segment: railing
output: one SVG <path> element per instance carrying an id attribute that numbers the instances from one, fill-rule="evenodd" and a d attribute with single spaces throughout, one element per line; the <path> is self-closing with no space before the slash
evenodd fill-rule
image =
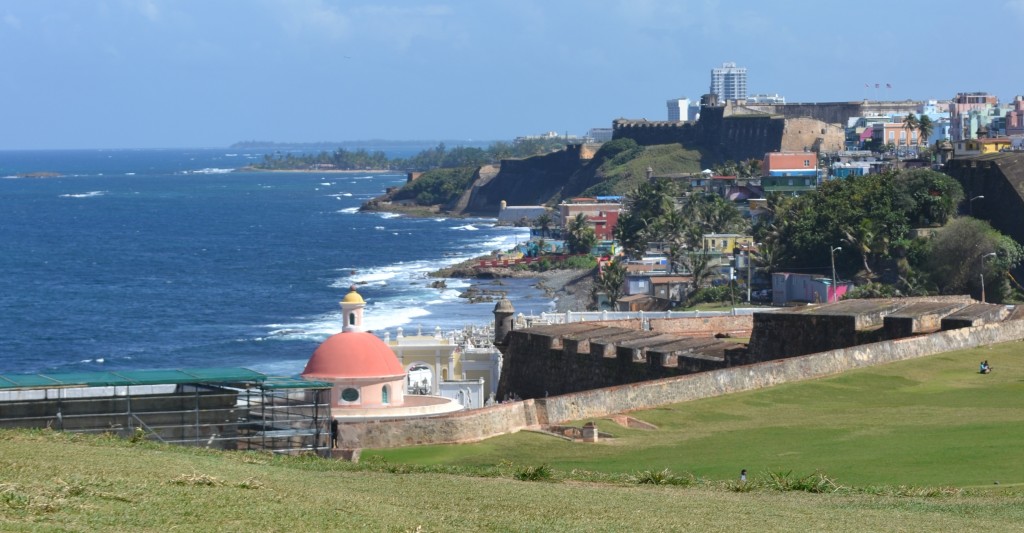
<path id="1" fill-rule="evenodd" d="M 626 312 L 606 311 L 551 313 L 542 313 L 538 316 L 534 315 L 528 316 L 520 315 L 517 320 L 531 325 L 548 324 L 561 324 L 590 321 L 624 320 L 633 319 L 647 320 L 651 319 L 717 317 L 722 316 L 748 316 L 758 312 L 773 312 L 774 308 L 735 308 L 728 311 L 672 311 L 654 312 L 644 311 Z"/>

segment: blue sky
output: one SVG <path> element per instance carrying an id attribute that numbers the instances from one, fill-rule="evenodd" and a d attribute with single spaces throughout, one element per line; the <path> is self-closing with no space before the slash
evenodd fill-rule
<path id="1" fill-rule="evenodd" d="M 684 95 L 695 99 L 708 90 L 710 69 L 728 60 L 748 68 L 750 93 L 781 93 L 790 101 L 951 98 L 957 91 L 989 91 L 1004 101 L 1024 92 L 1024 75 L 1018 65 L 1020 28 L 1024 23 L 1024 0 L 982 0 L 973 4 L 950 0 L 773 1 L 720 0 L 243 0 L 0 0 L 0 149 L 217 147 L 248 139 L 301 142 L 377 139 L 409 140 L 440 139 L 492 140 L 551 131 L 582 134 L 592 127 L 607 127 L 617 117 L 665 119 L 665 100 Z M 892 84 L 892 89 L 873 90 L 874 83 Z"/>

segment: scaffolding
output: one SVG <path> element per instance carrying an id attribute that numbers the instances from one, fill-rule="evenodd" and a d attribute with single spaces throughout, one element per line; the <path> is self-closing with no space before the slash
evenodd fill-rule
<path id="1" fill-rule="evenodd" d="M 244 368 L 199 369 L 47 374 L 0 374 L 0 427 L 45 428 L 78 433 L 109 433 L 128 438 L 143 438 L 172 444 L 229 450 L 251 450 L 290 454 L 311 452 L 320 455 L 330 454 L 330 383 L 269 376 Z"/>

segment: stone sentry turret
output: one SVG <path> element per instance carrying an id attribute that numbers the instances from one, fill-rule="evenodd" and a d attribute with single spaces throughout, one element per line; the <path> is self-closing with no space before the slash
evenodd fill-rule
<path id="1" fill-rule="evenodd" d="M 493 343 L 497 346 L 504 346 L 506 340 L 506 336 L 513 330 L 514 312 L 515 312 L 512 304 L 506 297 L 502 296 L 497 302 L 493 310 L 494 316 L 494 339 Z"/>

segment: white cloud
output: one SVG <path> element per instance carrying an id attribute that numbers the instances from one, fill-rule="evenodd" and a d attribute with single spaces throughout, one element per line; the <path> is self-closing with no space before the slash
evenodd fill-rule
<path id="1" fill-rule="evenodd" d="M 315 36 L 335 40 L 347 37 L 351 31 L 351 20 L 343 13 L 341 8 L 330 4 L 322 0 L 313 0 L 291 1 L 271 0 L 265 3 L 271 10 L 279 15 L 282 25 L 289 33 L 299 36 Z"/>
<path id="2" fill-rule="evenodd" d="M 3 18 L 3 22 L 8 26 L 15 29 L 21 29 L 21 20 L 14 15 L 10 14 L 6 14 Z"/>
<path id="3" fill-rule="evenodd" d="M 123 0 L 121 4 L 128 8 L 136 11 L 147 19 L 154 22 L 160 19 L 161 11 L 155 0 Z"/>
<path id="4" fill-rule="evenodd" d="M 1006 0 L 1005 5 L 1009 10 L 1016 13 L 1019 17 L 1024 17 L 1024 0 Z"/>

